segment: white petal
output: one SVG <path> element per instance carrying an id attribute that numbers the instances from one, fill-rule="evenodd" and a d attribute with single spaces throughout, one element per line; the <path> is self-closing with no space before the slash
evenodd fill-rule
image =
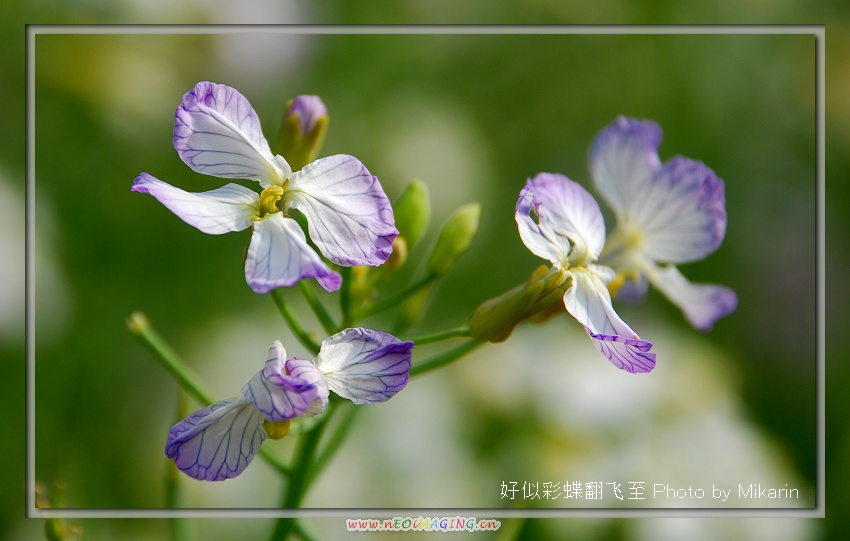
<path id="1" fill-rule="evenodd" d="M 723 181 L 717 177 L 713 171 L 700 162 L 678 156 L 665 163 L 645 186 L 627 205 L 627 213 L 632 224 L 642 235 L 642 250 L 656 261 L 671 263 L 680 263 L 699 260 L 716 250 L 723 241 L 727 222 Z"/>
<path id="2" fill-rule="evenodd" d="M 534 208 L 534 193 L 531 186 L 526 185 L 521 191 L 516 205 L 515 218 L 522 241 L 531 252 L 540 257 L 549 260 L 553 265 L 563 268 L 568 267 L 568 255 L 571 248 L 567 239 L 556 235 L 548 224 L 548 220 L 544 217 L 539 216 Z"/>
<path id="3" fill-rule="evenodd" d="M 295 220 L 284 217 L 282 213 L 278 212 L 266 216 L 255 223 L 245 265 L 246 281 L 256 293 L 266 293 L 278 287 L 292 286 L 301 279 L 315 277 L 327 291 L 333 291 L 339 288 L 341 281 L 340 276 L 323 263 L 316 252 L 307 244 L 305 235 Z"/>
<path id="4" fill-rule="evenodd" d="M 327 406 L 329 393 L 328 386 L 323 375 L 310 361 L 298 359 L 287 360 L 285 350 L 279 340 L 275 341 L 270 348 L 267 362 L 261 370 L 243 387 L 242 392 L 246 399 L 270 421 L 282 421 L 301 416 L 315 415 L 322 412 Z"/>
<path id="5" fill-rule="evenodd" d="M 263 428 L 263 416 L 244 399 L 231 398 L 199 410 L 173 427 L 169 433 L 165 449 L 166 455 L 173 459 L 180 470 L 195 479 L 211 481 L 218 481 L 238 476 L 250 463 L 267 436 Z"/>
<path id="6" fill-rule="evenodd" d="M 392 207 L 377 178 L 371 175 L 362 163 L 352 156 L 336 155 L 314 161 L 292 176 L 286 195 L 292 207 L 304 213 L 308 219 L 308 229 L 311 239 L 325 256 L 334 263 L 345 266 L 369 265 L 374 266 L 383 264 L 392 252 L 392 244 L 398 233 L 395 227 Z"/>
<path id="7" fill-rule="evenodd" d="M 581 186 L 563 175 L 546 173 L 540 173 L 527 182 L 526 189 L 521 192 L 517 207 L 518 222 L 523 240 L 528 246 L 529 233 L 536 236 L 541 234 L 553 246 L 549 251 L 555 253 L 567 250 L 570 264 L 583 266 L 597 259 L 605 243 L 605 225 L 599 206 L 591 195 Z M 528 197 L 529 192 L 533 195 L 530 207 L 526 213 L 523 199 Z M 527 212 L 536 214 L 537 220 L 524 218 Z M 531 242 L 540 246 L 541 240 Z M 538 231 L 533 230 L 536 221 Z M 518 220 L 522 216 L 524 224 Z"/>
<path id="8" fill-rule="evenodd" d="M 637 120 L 619 117 L 615 122 L 605 128 L 595 139 L 591 147 L 589 161 L 592 178 L 597 189 L 618 216 L 618 221 L 622 221 L 629 205 L 636 195 L 642 192 L 660 165 L 657 149 L 662 137 L 661 128 L 654 122 Z"/>
<path id="9" fill-rule="evenodd" d="M 185 95 L 175 114 L 174 145 L 183 161 L 196 172 L 224 178 L 258 180 L 265 186 L 272 184 L 281 185 L 290 171 L 284 160 L 274 157 L 262 133 L 257 115 L 246 98 L 233 88 L 223 85 L 207 82 L 201 82 Z"/>
<path id="10" fill-rule="evenodd" d="M 675 266 L 660 267 L 645 265 L 648 280 L 673 303 L 681 309 L 689 323 L 696 329 L 704 331 L 710 330 L 716 320 L 729 314 L 734 311 L 737 305 L 737 297 L 733 290 L 725 286 L 710 284 L 694 284 L 688 281 Z"/>
<path id="11" fill-rule="evenodd" d="M 146 173 L 142 173 L 135 179 L 131 191 L 139 193 L 149 193 L 185 222 L 208 234 L 220 234 L 247 229 L 251 224 L 253 216 L 258 215 L 258 194 L 247 188 L 234 184 L 230 184 L 215 190 L 198 193 L 187 192 L 161 181 Z"/>
<path id="12" fill-rule="evenodd" d="M 350 328 L 331 336 L 322 343 L 320 352 L 315 361 L 317 367 L 325 375 L 331 390 L 357 404 L 381 402 L 387 400 L 404 388 L 408 381 L 411 364 L 411 353 L 414 343 L 401 341 L 388 333 L 361 328 Z"/>
<path id="13" fill-rule="evenodd" d="M 609 278 L 612 273 L 609 269 L 605 272 L 606 276 L 600 272 L 604 267 L 582 270 L 568 271 L 572 278 L 572 284 L 565 294 L 564 300 L 567 310 L 583 325 L 601 353 L 617 367 L 632 373 L 651 371 L 655 365 L 655 353 L 648 353 L 653 344 L 642 339 L 617 315 L 612 306 L 610 296 L 603 277 Z"/>

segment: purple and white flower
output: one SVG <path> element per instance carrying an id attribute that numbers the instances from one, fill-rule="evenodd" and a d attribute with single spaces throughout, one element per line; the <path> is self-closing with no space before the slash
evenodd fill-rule
<path id="1" fill-rule="evenodd" d="M 132 191 L 151 194 L 185 222 L 208 234 L 219 234 L 253 228 L 245 265 L 246 281 L 256 293 L 266 293 L 278 287 L 290 286 L 304 278 L 315 278 L 328 292 L 339 288 L 342 278 L 328 266 L 310 246 L 302 229 L 288 214 L 292 208 L 307 216 L 309 237 L 328 260 L 342 266 L 379 266 L 391 255 L 393 241 L 397 235 L 391 205 L 379 182 L 358 159 L 347 155 L 336 155 L 318 159 L 294 173 L 282 155 L 273 155 L 261 130 L 258 116 L 246 99 L 232 87 L 202 81 L 186 94 L 176 112 L 173 143 L 181 159 L 196 172 L 227 179 L 247 179 L 257 181 L 263 189 L 261 194 L 233 182 L 215 190 L 199 193 L 185 192 L 143 172 L 134 181 Z"/>
<path id="2" fill-rule="evenodd" d="M 268 435 L 264 424 L 290 421 L 295 418 L 321 414 L 328 405 L 329 390 L 357 404 L 377 403 L 388 400 L 407 385 L 414 342 L 403 342 L 386 333 L 362 328 L 349 328 L 325 340 L 317 357 L 311 361 L 297 358 L 287 359 L 285 349 L 279 340 L 273 343 L 264 367 L 241 390 L 241 397 L 226 399 L 197 411 L 173 427 L 168 434 L 165 452 L 182 472 L 198 480 L 218 481 L 238 476 L 249 464 Z"/>
<path id="3" fill-rule="evenodd" d="M 607 286 L 616 276 L 611 268 L 595 264 L 605 244 L 605 226 L 599 206 L 590 194 L 577 183 L 560 174 L 541 173 L 528 181 L 520 193 L 516 208 L 515 217 L 523 243 L 536 255 L 550 261 L 553 266 L 552 272 L 561 273 L 563 280 L 572 280 L 564 295 L 564 303 L 570 314 L 581 323 L 601 353 L 617 367 L 631 373 L 651 371 L 655 365 L 655 354 L 649 352 L 653 343 L 641 339 L 614 311 Z"/>
<path id="4" fill-rule="evenodd" d="M 691 284 L 674 265 L 700 260 L 716 250 L 724 239 L 727 222 L 723 181 L 709 168 L 700 162 L 679 155 L 662 164 L 656 152 L 662 137 L 661 128 L 654 122 L 620 117 L 598 135 L 592 145 L 589 158 L 591 174 L 596 187 L 615 213 L 618 227 L 609 238 L 599 261 L 617 270 L 617 278 L 612 286 L 618 298 L 638 300 L 644 298 L 648 286 L 647 280 L 683 311 L 690 324 L 700 330 L 709 330 L 716 320 L 733 312 L 738 301 L 735 293 L 727 287 L 713 284 Z"/>

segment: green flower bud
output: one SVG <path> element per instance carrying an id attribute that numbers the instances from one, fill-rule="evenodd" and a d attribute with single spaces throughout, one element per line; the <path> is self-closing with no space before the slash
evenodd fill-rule
<path id="1" fill-rule="evenodd" d="M 445 275 L 458 258 L 469 249 L 472 240 L 478 231 L 481 211 L 480 203 L 472 202 L 459 208 L 451 215 L 443 227 L 434 250 L 428 262 L 429 271 L 438 276 Z"/>
<path id="2" fill-rule="evenodd" d="M 550 269 L 544 265 L 538 268 L 525 283 L 515 287 L 499 296 L 484 302 L 476 310 L 470 321 L 470 336 L 481 342 L 500 342 L 507 339 L 519 323 L 527 319 L 537 322 L 541 322 L 564 310 L 561 300 L 570 283 L 561 270 Z"/>
<path id="3" fill-rule="evenodd" d="M 416 245 L 427 228 L 430 217 L 430 199 L 427 185 L 420 181 L 412 181 L 394 204 L 395 224 L 400 236 L 404 238 L 407 244 L 407 248 L 411 249 Z"/>
<path id="4" fill-rule="evenodd" d="M 288 102 L 280 132 L 278 153 L 284 157 L 293 171 L 297 171 L 315 159 L 324 141 L 326 131 L 329 118 L 326 107 L 318 96 L 300 95 Z"/>

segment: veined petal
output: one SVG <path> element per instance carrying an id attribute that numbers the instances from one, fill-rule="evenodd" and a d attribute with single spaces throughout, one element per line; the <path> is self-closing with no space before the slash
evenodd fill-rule
<path id="1" fill-rule="evenodd" d="M 595 199 L 581 186 L 562 174 L 541 173 L 528 180 L 526 187 L 533 195 L 530 210 L 536 214 L 540 233 L 552 243 L 561 245 L 561 251 L 566 243 L 563 238 L 568 239 L 571 246 L 569 253 L 569 260 L 572 265 L 584 265 L 597 259 L 602 250 L 605 240 L 605 226 L 601 212 Z M 526 220 L 526 233 L 533 230 Z M 559 239 L 548 238 L 552 234 L 556 235 Z M 521 198 L 528 195 L 521 192 Z M 522 226 L 519 233 L 523 235 Z"/>
<path id="2" fill-rule="evenodd" d="M 240 398 L 230 398 L 198 410 L 172 428 L 168 434 L 165 452 L 168 457 L 174 459 L 176 466 L 186 474 L 196 479 L 210 481 L 218 481 L 238 476 L 250 463 L 267 436 L 263 428 L 263 416 L 245 400 Z"/>
<path id="3" fill-rule="evenodd" d="M 649 372 L 654 368 L 656 355 L 649 352 L 653 343 L 641 339 L 618 315 L 613 309 L 609 293 L 602 275 L 592 268 L 570 271 L 573 283 L 565 293 L 564 300 L 567 309 L 584 327 L 601 353 L 617 367 L 632 373 Z"/>
<path id="4" fill-rule="evenodd" d="M 345 266 L 355 266 L 362 265 L 377 266 L 385 262 L 392 252 L 392 244 L 398 233 L 395 227 L 392 207 L 377 178 L 371 175 L 362 163 L 352 156 L 336 155 L 314 161 L 292 176 L 286 195 L 292 207 L 304 213 L 308 219 L 308 229 L 311 239 L 327 258 L 337 264 Z"/>
<path id="5" fill-rule="evenodd" d="M 341 277 L 330 269 L 319 257 L 317 253 L 307 244 L 305 235 L 295 220 L 284 217 L 281 212 L 267 215 L 262 219 L 254 223 L 252 237 L 248 250 L 245 266 L 246 280 L 255 293 L 266 293 L 278 287 L 290 286 L 305 278 L 315 278 L 326 291 L 336 291 L 341 285 Z"/>
<path id="6" fill-rule="evenodd" d="M 639 193 L 635 193 L 633 198 L 627 205 L 629 218 L 633 225 L 641 233 L 643 251 L 655 260 L 670 263 L 682 263 L 701 259 L 716 250 L 722 242 L 725 235 L 727 219 L 723 181 L 709 168 L 700 162 L 681 157 L 676 157 L 665 163 Z"/>
<path id="7" fill-rule="evenodd" d="M 695 328 L 702 331 L 707 331 L 711 329 L 715 321 L 733 312 L 737 305 L 737 297 L 734 291 L 725 286 L 710 284 L 694 284 L 688 281 L 675 266 L 658 267 L 649 263 L 646 267 L 646 273 L 649 281 L 673 303 L 682 310 L 688 322 Z"/>
<path id="8" fill-rule="evenodd" d="M 328 385 L 322 373 L 309 361 L 297 359 L 286 360 L 286 353 L 280 341 L 275 341 L 271 346 L 266 364 L 242 389 L 242 394 L 268 420 L 277 422 L 292 419 L 296 417 L 313 415 L 323 412 L 328 402 Z"/>
<path id="9" fill-rule="evenodd" d="M 620 222 L 628 212 L 630 202 L 643 191 L 660 165 L 657 149 L 661 141 L 662 131 L 656 122 L 631 119 L 620 116 L 614 122 L 601 131 L 592 144 L 589 157 L 590 171 L 596 188 L 616 213 Z"/>
<path id="10" fill-rule="evenodd" d="M 220 234 L 247 229 L 251 224 L 253 216 L 258 215 L 258 194 L 248 188 L 235 184 L 228 184 L 218 189 L 200 193 L 187 192 L 163 182 L 148 174 L 143 172 L 134 181 L 131 191 L 150 194 L 185 222 L 208 234 Z"/>
<path id="11" fill-rule="evenodd" d="M 552 264 L 561 268 L 568 267 L 568 257 L 571 247 L 567 239 L 556 235 L 549 225 L 547 219 L 539 215 L 534 204 L 534 193 L 531 186 L 527 185 L 520 192 L 515 211 L 515 218 L 521 239 L 525 245 L 531 252 L 540 257 L 549 260 Z"/>
<path id="12" fill-rule="evenodd" d="M 388 333 L 361 328 L 350 328 L 331 336 L 322 343 L 320 352 L 315 361 L 317 367 L 324 374 L 331 390 L 357 404 L 381 402 L 386 401 L 406 386 L 411 365 L 411 351 L 414 346 L 413 342 L 403 342 Z"/>
<path id="13" fill-rule="evenodd" d="M 272 184 L 280 185 L 290 172 L 284 160 L 275 158 L 271 152 L 267 142 L 262 133 L 258 117 L 246 98 L 233 88 L 224 85 L 200 81 L 193 89 L 185 94 L 180 105 L 176 110 L 173 143 L 181 159 L 196 172 L 223 178 L 258 180 L 265 186 Z"/>

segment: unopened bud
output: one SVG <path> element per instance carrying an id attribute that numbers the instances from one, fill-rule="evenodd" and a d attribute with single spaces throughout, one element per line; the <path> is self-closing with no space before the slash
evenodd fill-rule
<path id="1" fill-rule="evenodd" d="M 428 269 L 437 276 L 445 275 L 460 256 L 468 250 L 474 237 L 478 232 L 481 210 L 480 203 L 474 202 L 461 207 L 450 216 L 440 233 L 434 250 L 428 262 Z"/>
<path id="2" fill-rule="evenodd" d="M 388 272 L 393 271 L 403 266 L 406 261 L 408 252 L 407 243 L 404 237 L 399 236 L 394 239 L 392 246 L 392 252 L 387 260 L 381 268 Z"/>
<path id="3" fill-rule="evenodd" d="M 306 165 L 314 160 L 323 144 L 329 118 L 326 106 L 318 96 L 304 95 L 299 95 L 287 104 L 281 129 L 278 153 L 284 157 L 294 171 L 298 171 Z"/>
<path id="4" fill-rule="evenodd" d="M 430 217 L 430 199 L 427 185 L 420 181 L 412 181 L 393 206 L 394 211 L 395 225 L 399 232 L 400 236 L 404 238 L 407 244 L 407 248 L 412 249 L 418 242 L 427 228 Z"/>

